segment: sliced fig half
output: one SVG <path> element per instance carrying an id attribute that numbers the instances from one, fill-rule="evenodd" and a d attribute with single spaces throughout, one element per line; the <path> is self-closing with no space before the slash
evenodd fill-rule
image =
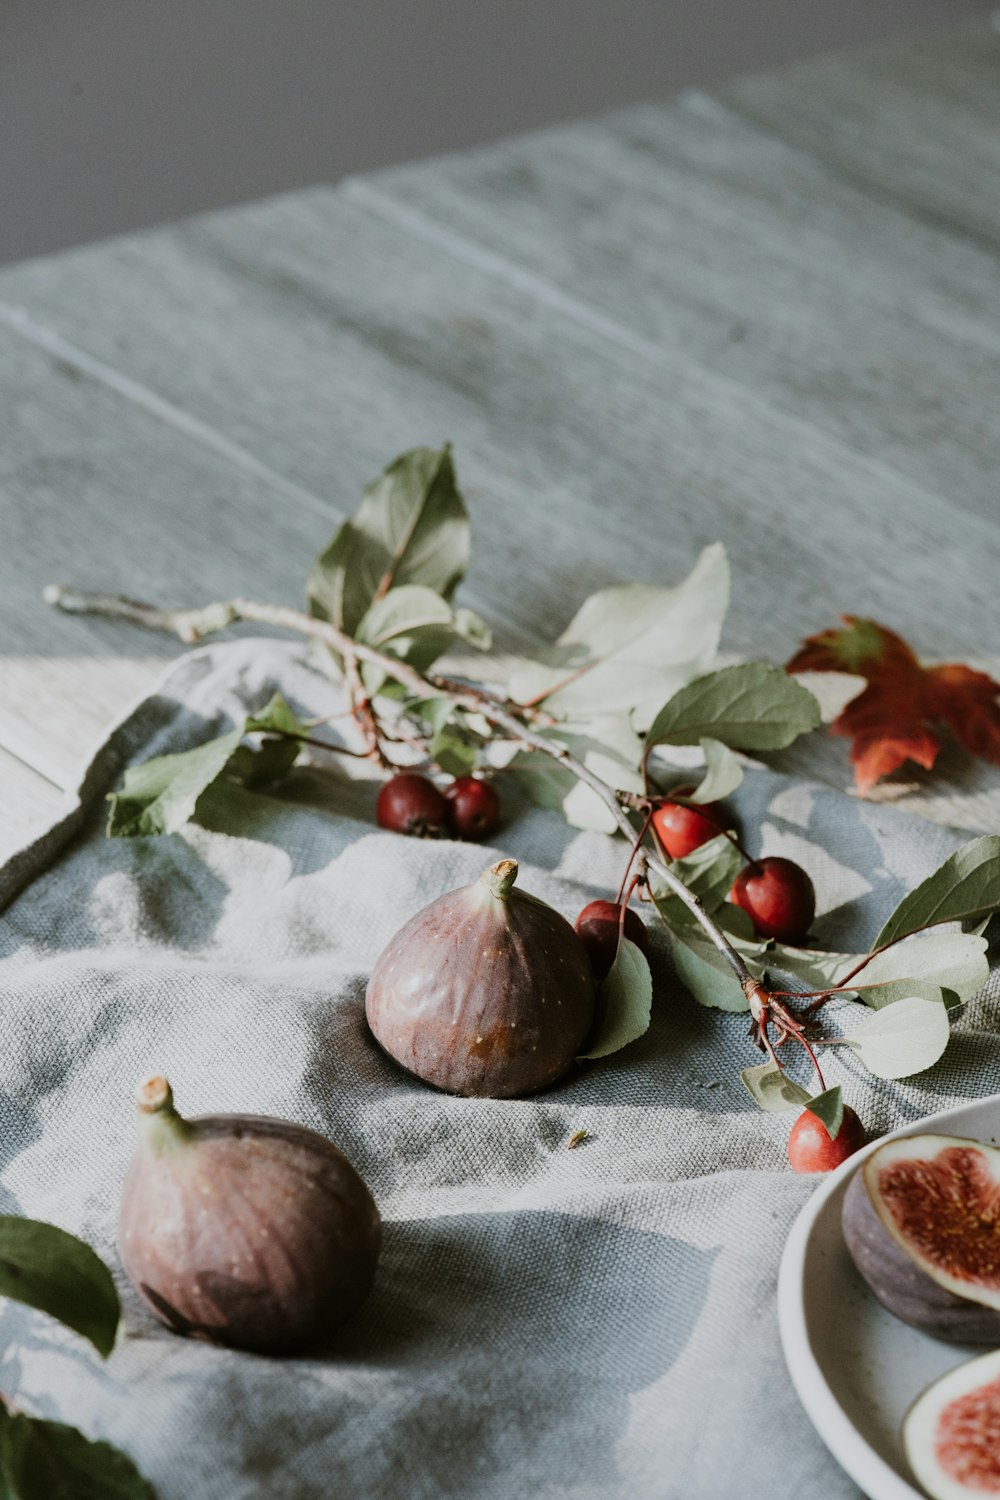
<path id="1" fill-rule="evenodd" d="M 933 1383 L 910 1408 L 903 1422 L 903 1444 L 911 1469 L 932 1500 L 983 1500 L 990 1496 L 1000 1496 L 1000 1351 L 993 1351 L 962 1364 Z"/>
<path id="2" fill-rule="evenodd" d="M 890 1140 L 873 1153 L 853 1177 L 844 1199 L 842 1224 L 846 1243 L 856 1265 L 878 1299 L 896 1316 L 932 1335 L 952 1342 L 1000 1344 L 1000 1149 L 960 1137 L 924 1134 Z"/>

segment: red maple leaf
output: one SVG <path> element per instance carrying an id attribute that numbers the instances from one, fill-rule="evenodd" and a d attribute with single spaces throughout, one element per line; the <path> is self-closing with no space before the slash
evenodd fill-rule
<path id="1" fill-rule="evenodd" d="M 829 630 L 808 638 L 787 665 L 787 671 L 831 671 L 863 676 L 868 684 L 831 725 L 832 732 L 851 738 L 856 784 L 862 792 L 909 760 L 931 770 L 941 746 L 941 727 L 946 726 L 966 749 L 976 756 L 1000 765 L 1000 683 L 959 663 L 925 668 L 899 636 L 873 621 L 844 614 L 845 628 Z"/>

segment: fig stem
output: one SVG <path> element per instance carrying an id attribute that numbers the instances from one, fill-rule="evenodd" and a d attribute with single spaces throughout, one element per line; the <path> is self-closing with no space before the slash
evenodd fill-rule
<path id="1" fill-rule="evenodd" d="M 541 733 L 533 725 L 550 721 L 532 705 L 516 704 L 483 688 L 431 673 L 421 673 L 405 662 L 355 639 L 332 623 L 290 607 L 237 598 L 192 609 L 166 610 L 120 596 L 81 592 L 64 585 L 49 585 L 44 591 L 45 602 L 68 613 L 93 614 L 175 634 L 188 645 L 196 644 L 205 636 L 241 621 L 269 625 L 319 640 L 345 659 L 352 690 L 360 680 L 359 663 L 369 661 L 420 698 L 445 695 L 459 706 L 477 712 L 523 746 L 548 756 L 600 797 L 631 844 L 637 832 L 623 804 L 645 814 L 650 801 L 616 790 L 576 758 L 567 747 Z M 649 870 L 685 905 L 732 971 L 748 997 L 760 989 L 743 960 L 699 899 L 651 848 L 638 852 L 635 865 L 640 876 Z M 385 761 L 377 740 L 377 726 L 369 697 L 364 692 L 360 715 L 372 756 Z"/>
<path id="2" fill-rule="evenodd" d="M 141 1138 L 156 1150 L 169 1149 L 185 1141 L 191 1133 L 191 1127 L 176 1110 L 171 1087 L 164 1077 L 158 1075 L 145 1080 L 137 1089 L 137 1106 Z"/>
<path id="3" fill-rule="evenodd" d="M 481 878 L 495 898 L 503 901 L 507 900 L 515 883 L 518 872 L 518 862 L 511 858 L 506 858 L 495 864 L 485 871 Z"/>

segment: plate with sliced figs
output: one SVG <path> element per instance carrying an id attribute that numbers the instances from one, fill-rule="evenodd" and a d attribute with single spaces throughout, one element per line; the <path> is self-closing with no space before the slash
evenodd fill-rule
<path id="1" fill-rule="evenodd" d="M 785 1358 L 794 1386 L 814 1427 L 844 1469 L 871 1500 L 956 1500 L 1000 1494 L 1000 1095 L 926 1117 L 874 1142 L 846 1160 L 812 1196 L 792 1228 L 782 1259 L 778 1290 L 779 1323 Z"/>

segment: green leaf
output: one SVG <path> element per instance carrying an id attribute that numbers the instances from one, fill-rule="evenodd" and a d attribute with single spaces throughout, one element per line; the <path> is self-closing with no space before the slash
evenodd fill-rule
<path id="1" fill-rule="evenodd" d="M 519 664 L 509 683 L 509 695 L 518 702 L 544 701 L 547 710 L 560 718 L 584 720 L 595 714 L 630 714 L 639 729 L 647 725 L 663 697 L 709 666 L 716 653 L 729 598 L 729 568 L 724 549 L 717 543 L 704 550 L 690 575 L 676 589 L 634 584 L 608 588 L 588 598 L 557 642 L 536 660 Z"/>
<path id="2" fill-rule="evenodd" d="M 126 770 L 121 789 L 109 797 L 111 808 L 106 832 L 112 837 L 151 836 L 175 832 L 190 819 L 200 796 L 223 771 L 243 736 L 241 726 L 220 737 L 187 751 L 158 757 Z"/>
<path id="3" fill-rule="evenodd" d="M 445 773 L 458 777 L 470 774 L 476 767 L 483 741 L 480 735 L 470 729 L 464 714 L 452 705 L 452 716 L 442 721 L 434 731 L 429 743 L 429 755 Z"/>
<path id="4" fill-rule="evenodd" d="M 989 964 L 986 956 L 988 944 L 985 938 L 959 932 L 926 932 L 895 945 L 871 959 L 857 977 L 860 998 L 873 1009 L 880 1009 L 915 992 L 916 987 L 930 986 L 951 991 L 955 997 L 954 1004 L 964 1003 L 973 997 L 989 978 Z"/>
<path id="5" fill-rule="evenodd" d="M 252 788 L 272 783 L 289 770 L 303 747 L 293 739 L 265 740 L 257 751 L 240 744 L 244 735 L 280 731 L 291 734 L 303 734 L 305 728 L 281 694 L 276 692 L 262 710 L 247 717 L 242 726 L 190 750 L 158 757 L 126 770 L 121 788 L 108 799 L 111 805 L 107 830 L 110 837 L 154 836 L 178 831 L 192 816 L 199 798 L 223 775 Z"/>
<path id="6" fill-rule="evenodd" d="M 0 1500 L 156 1500 L 153 1489 L 126 1454 L 104 1441 L 89 1442 L 75 1427 L 10 1412 L 0 1405 Z"/>
<path id="7" fill-rule="evenodd" d="M 751 943 L 755 942 L 755 932 L 752 920 L 744 909 L 732 903 L 724 902 L 713 912 L 714 920 L 728 936 L 744 940 Z"/>
<path id="8" fill-rule="evenodd" d="M 913 995 L 897 1001 L 870 1015 L 849 1033 L 845 1040 L 874 1075 L 888 1080 L 912 1076 L 927 1069 L 937 1062 L 947 1046 L 950 1030 L 948 1011 L 941 1000 Z"/>
<path id="9" fill-rule="evenodd" d="M 1000 836 L 992 835 L 977 839 L 963 846 L 900 902 L 872 944 L 874 950 L 909 932 L 952 920 L 967 921 L 977 919 L 1000 908 Z"/>
<path id="10" fill-rule="evenodd" d="M 1 1216 L 0 1221 L 0 1294 L 50 1315 L 91 1342 L 103 1358 L 108 1355 L 114 1344 L 120 1313 L 119 1300 L 110 1273 L 91 1247 L 76 1237 L 50 1224 L 16 1216 Z"/>
<path id="11" fill-rule="evenodd" d="M 679 976 L 698 1003 L 708 1007 L 731 1012 L 746 1011 L 749 1007 L 742 988 L 726 961 L 707 937 L 703 936 L 701 929 L 692 926 L 671 930 L 673 960 Z M 754 977 L 760 979 L 763 973 L 762 959 L 767 953 L 768 944 L 745 942 L 737 938 L 730 938 L 732 943 Z"/>
<path id="12" fill-rule="evenodd" d="M 698 847 L 690 855 L 672 862 L 671 869 L 698 899 L 711 914 L 723 903 L 743 862 L 742 857 L 730 840 L 722 834 Z M 672 895 L 667 888 L 656 887 L 651 893 L 660 914 L 671 928 L 696 921 L 679 897 Z"/>
<path id="13" fill-rule="evenodd" d="M 807 1108 L 824 1126 L 831 1140 L 835 1140 L 839 1134 L 843 1123 L 844 1108 L 841 1090 L 839 1084 L 808 1100 Z"/>
<path id="14" fill-rule="evenodd" d="M 481 648 L 488 648 L 491 634 L 485 623 L 470 610 L 453 611 L 440 595 L 423 585 L 404 585 L 394 588 L 373 602 L 358 626 L 355 635 L 357 640 L 398 658 L 422 672 L 427 671 L 440 655 L 461 638 Z M 390 672 L 371 663 L 362 663 L 362 669 L 369 692 L 378 692 Z"/>
<path id="15" fill-rule="evenodd" d="M 820 707 L 814 696 L 780 668 L 760 661 L 729 667 L 700 677 L 681 688 L 662 707 L 649 729 L 646 740 L 647 748 L 658 744 L 693 745 L 705 738 L 717 739 L 732 749 L 756 751 L 782 749 L 802 734 L 820 725 Z"/>
<path id="16" fill-rule="evenodd" d="M 608 833 L 615 833 L 619 827 L 612 812 L 597 794 L 548 756 L 524 750 L 511 759 L 510 766 L 519 773 L 519 783 L 535 802 L 558 811 L 574 827 Z M 549 736 L 563 744 L 595 774 L 616 788 L 638 792 L 643 791 L 643 782 L 638 770 L 640 747 L 638 739 L 625 716 L 619 715 L 594 720 L 584 729 L 571 724 L 560 724 L 547 731 Z"/>
<path id="17" fill-rule="evenodd" d="M 731 795 L 743 782 L 743 770 L 733 752 L 719 740 L 705 737 L 699 741 L 706 761 L 706 771 L 697 788 L 683 800 L 698 805 L 709 804 Z"/>
<path id="18" fill-rule="evenodd" d="M 820 990 L 835 985 L 859 963 L 865 955 L 814 949 L 805 949 L 773 943 L 768 956 L 770 967 L 801 982 L 808 990 Z M 852 994 L 851 990 L 842 993 Z"/>
<path id="19" fill-rule="evenodd" d="M 314 566 L 307 586 L 311 613 L 331 621 L 353 635 L 374 601 L 401 585 L 421 585 L 449 601 L 468 564 L 470 543 L 468 516 L 456 483 L 449 445 L 439 450 L 418 447 L 401 455 L 366 488 L 359 511 L 339 531 Z"/>
<path id="20" fill-rule="evenodd" d="M 763 1065 L 745 1068 L 740 1071 L 741 1080 L 751 1096 L 761 1109 L 770 1113 L 781 1113 L 799 1109 L 809 1102 L 808 1093 L 770 1061 Z"/>
<path id="21" fill-rule="evenodd" d="M 257 749 L 242 745 L 238 747 L 226 769 L 226 775 L 251 789 L 267 786 L 280 779 L 290 771 L 303 747 L 297 740 L 280 738 L 264 739 Z M 299 735 L 306 732 L 305 727 L 280 693 L 276 692 L 262 711 L 247 718 L 244 728 L 247 733 L 280 731 L 285 734 Z"/>
<path id="22" fill-rule="evenodd" d="M 578 1060 L 597 1060 L 618 1051 L 645 1033 L 650 1026 L 652 995 L 652 981 L 648 963 L 643 953 L 631 940 L 623 937 L 620 942 L 615 962 L 599 988 L 598 997 L 600 1021 L 589 1050 Z"/>

